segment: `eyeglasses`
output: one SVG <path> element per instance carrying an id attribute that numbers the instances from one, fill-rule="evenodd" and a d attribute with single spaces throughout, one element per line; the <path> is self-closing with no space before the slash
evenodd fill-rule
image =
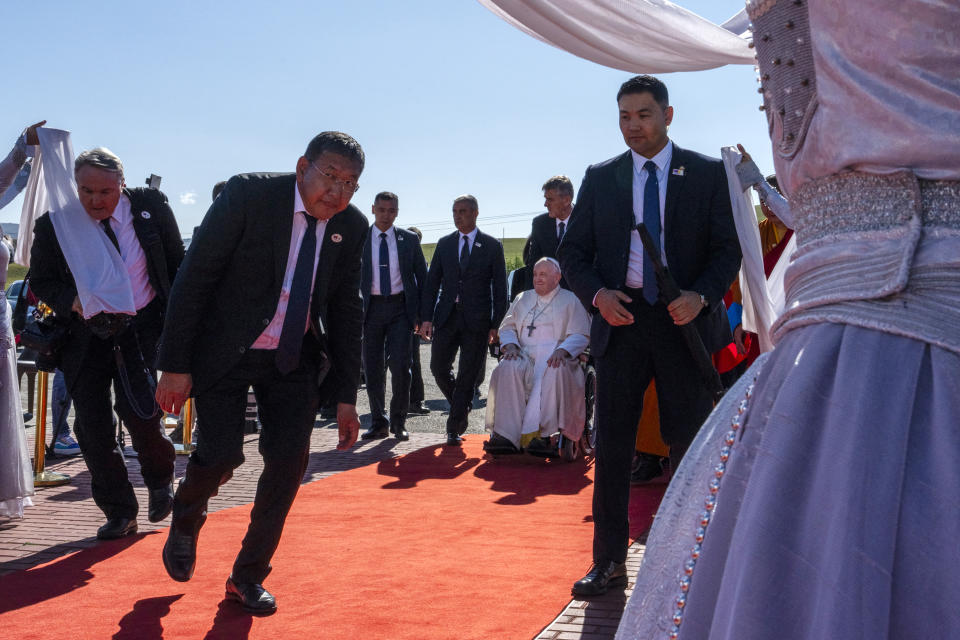
<path id="1" fill-rule="evenodd" d="M 341 180 L 331 173 L 320 168 L 311 161 L 310 164 L 317 172 L 333 185 L 338 186 L 343 190 L 352 194 L 359 190 L 359 184 L 352 180 Z"/>

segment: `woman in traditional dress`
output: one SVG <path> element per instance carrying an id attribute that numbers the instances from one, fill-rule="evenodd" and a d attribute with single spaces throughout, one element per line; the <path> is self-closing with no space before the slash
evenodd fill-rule
<path id="1" fill-rule="evenodd" d="M 645 559 L 616 637 L 748 640 L 938 638 L 960 635 L 960 300 L 960 3 L 935 0 L 754 0 L 748 3 L 777 175 L 790 202 L 798 248 L 785 279 L 787 308 L 772 328 L 776 349 L 760 358 L 714 410 L 673 479 L 649 537 Z M 755 170 L 742 187 L 761 179 Z"/>
<path id="2" fill-rule="evenodd" d="M 22 517 L 24 507 L 32 504 L 30 496 L 34 493 L 32 471 L 27 451 L 16 367 L 17 354 L 11 324 L 11 311 L 5 295 L 7 267 L 10 261 L 10 252 L 5 242 L 0 242 L 0 517 Z"/>

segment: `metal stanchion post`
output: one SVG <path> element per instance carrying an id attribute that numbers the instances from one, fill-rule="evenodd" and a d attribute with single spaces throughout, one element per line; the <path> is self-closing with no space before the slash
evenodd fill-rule
<path id="1" fill-rule="evenodd" d="M 47 408 L 47 383 L 48 373 L 44 371 L 39 371 L 37 378 L 38 392 L 37 397 L 36 428 L 34 464 L 34 486 L 56 486 L 70 483 L 70 477 L 65 474 L 45 470 L 45 432 Z"/>
<path id="2" fill-rule="evenodd" d="M 192 398 L 188 398 L 183 406 L 181 414 L 183 423 L 182 436 L 182 444 L 175 444 L 175 449 L 177 454 L 185 455 L 189 455 L 195 448 L 192 442 L 193 414 L 193 402 Z"/>

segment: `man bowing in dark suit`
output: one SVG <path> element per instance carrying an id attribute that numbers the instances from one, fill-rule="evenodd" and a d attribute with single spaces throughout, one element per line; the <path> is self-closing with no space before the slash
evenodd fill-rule
<path id="1" fill-rule="evenodd" d="M 563 271 L 572 289 L 587 307 L 597 309 L 591 328 L 591 353 L 596 357 L 598 442 L 593 503 L 594 537 L 592 570 L 573 586 L 574 595 L 587 596 L 605 592 L 609 585 L 626 583 L 624 563 L 628 544 L 627 511 L 631 465 L 644 392 L 652 378 L 658 391 L 662 438 L 669 448 L 674 469 L 713 406 L 712 395 L 699 374 L 678 327 L 694 321 L 708 352 L 716 351 L 731 340 L 722 298 L 739 269 L 740 251 L 732 217 L 725 173 L 721 161 L 682 149 L 669 140 L 666 132 L 674 115 L 664 83 L 651 76 L 637 76 L 622 84 L 617 96 L 621 132 L 630 151 L 587 169 L 559 255 Z M 668 305 L 661 300 L 652 265 L 634 227 L 642 221 L 659 245 L 661 256 L 683 293 Z"/>
<path id="2" fill-rule="evenodd" d="M 431 354 L 431 370 L 440 389 L 451 406 L 446 426 L 448 446 L 459 446 L 467 427 L 472 398 L 481 367 L 485 364 L 486 346 L 497 338 L 497 329 L 507 309 L 506 270 L 502 244 L 495 238 L 477 230 L 478 204 L 474 195 L 463 195 L 455 199 L 452 210 L 457 232 L 439 239 L 431 262 L 423 297 L 421 334 L 428 339 L 433 339 Z M 459 349 L 460 356 L 458 372 L 454 379 L 452 365 Z"/>
<path id="3" fill-rule="evenodd" d="M 375 198 L 372 210 L 375 220 L 367 235 L 363 253 L 361 289 L 364 311 L 363 340 L 363 361 L 372 419 L 371 427 L 361 435 L 363 439 L 386 438 L 389 429 L 398 440 L 409 440 L 405 425 L 409 403 L 412 354 L 412 332 L 419 329 L 421 294 L 426 278 L 426 263 L 416 234 L 393 226 L 398 213 L 398 197 L 392 192 L 380 192 Z M 391 373 L 392 389 L 389 418 L 385 407 L 385 357 Z"/>
<path id="4" fill-rule="evenodd" d="M 177 413 L 189 394 L 195 395 L 196 409 L 203 426 L 174 500 L 172 525 L 162 554 L 165 568 L 173 579 L 184 582 L 193 576 L 198 533 L 206 517 L 207 500 L 244 460 L 242 451 L 247 389 L 254 388 L 262 424 L 259 447 L 264 463 L 247 531 L 226 586 L 226 595 L 254 614 L 269 614 L 276 610 L 275 598 L 261 586 L 308 462 L 310 436 L 321 400 L 336 399 L 341 451 L 354 445 L 360 426 L 355 406 L 360 362 L 361 300 L 359 296 L 361 253 L 368 226 L 362 214 L 349 204 L 364 164 L 364 152 L 353 138 L 337 131 L 316 135 L 297 162 L 295 174 L 247 174 L 234 176 L 211 206 L 196 234 L 174 286 L 158 362 L 162 374 L 156 397 L 165 410 Z"/>

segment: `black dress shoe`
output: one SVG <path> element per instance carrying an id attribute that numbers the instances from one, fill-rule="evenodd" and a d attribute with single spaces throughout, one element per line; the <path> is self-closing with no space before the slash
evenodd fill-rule
<path id="1" fill-rule="evenodd" d="M 558 444 L 550 438 L 546 438 L 534 437 L 527 445 L 525 449 L 527 453 L 540 457 L 551 458 L 555 458 L 560 456 Z"/>
<path id="2" fill-rule="evenodd" d="M 451 446 L 462 447 L 462 439 L 459 434 L 452 433 L 448 433 L 446 440 L 446 445 Z"/>
<path id="3" fill-rule="evenodd" d="M 483 442 L 483 450 L 494 455 L 502 455 L 517 454 L 521 452 L 510 440 L 494 432 L 487 441 Z"/>
<path id="4" fill-rule="evenodd" d="M 196 559 L 197 536 L 182 532 L 171 526 L 162 554 L 163 564 L 169 576 L 179 582 L 185 582 L 191 579 L 195 569 Z"/>
<path id="5" fill-rule="evenodd" d="M 422 402 L 416 402 L 409 405 L 407 413 L 409 414 L 422 415 L 427 415 L 431 413 L 431 410 L 423 405 Z"/>
<path id="6" fill-rule="evenodd" d="M 638 452 L 631 474 L 630 481 L 631 485 L 642 485 L 663 477 L 665 472 L 664 459 L 656 455 Z"/>
<path id="7" fill-rule="evenodd" d="M 170 483 L 160 487 L 148 489 L 148 521 L 155 523 L 161 521 L 171 513 L 173 505 L 174 495 L 172 478 Z"/>
<path id="8" fill-rule="evenodd" d="M 269 615 L 274 613 L 277 608 L 275 598 L 258 583 L 244 583 L 234 582 L 232 576 L 227 579 L 225 596 L 240 603 L 245 612 L 257 615 Z"/>
<path id="9" fill-rule="evenodd" d="M 361 435 L 361 439 L 365 440 L 378 439 L 382 439 L 388 436 L 388 428 L 382 428 L 370 427 Z"/>
<path id="10" fill-rule="evenodd" d="M 121 538 L 136 533 L 138 528 L 136 520 L 122 517 L 109 518 L 105 524 L 98 528 L 96 537 L 101 540 L 108 540 Z"/>
<path id="11" fill-rule="evenodd" d="M 612 561 L 606 561 L 594 565 L 584 578 L 573 584 L 572 591 L 573 596 L 592 596 L 604 594 L 609 587 L 626 585 L 627 579 L 625 563 L 620 563 Z"/>
<path id="12" fill-rule="evenodd" d="M 409 433 L 403 428 L 399 429 L 391 429 L 392 434 L 397 440 L 404 441 L 409 441 Z"/>

